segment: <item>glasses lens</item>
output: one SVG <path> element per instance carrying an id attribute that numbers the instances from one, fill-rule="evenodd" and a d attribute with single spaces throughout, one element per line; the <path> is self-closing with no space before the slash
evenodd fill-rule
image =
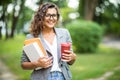
<path id="1" fill-rule="evenodd" d="M 51 18 L 52 17 L 53 18 L 57 18 L 57 14 L 46 14 L 45 17 Z"/>

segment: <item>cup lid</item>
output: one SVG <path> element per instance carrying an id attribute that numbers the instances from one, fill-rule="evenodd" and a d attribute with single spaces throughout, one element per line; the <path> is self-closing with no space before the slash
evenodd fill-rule
<path id="1" fill-rule="evenodd" d="M 61 46 L 70 46 L 72 44 L 69 42 L 65 42 L 67 43 L 61 43 Z"/>

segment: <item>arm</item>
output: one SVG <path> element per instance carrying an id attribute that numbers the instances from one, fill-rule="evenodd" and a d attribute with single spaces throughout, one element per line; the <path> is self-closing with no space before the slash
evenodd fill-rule
<path id="1" fill-rule="evenodd" d="M 71 65 L 75 62 L 76 58 L 76 54 L 75 53 L 71 53 L 71 58 L 69 62 L 67 63 L 70 65 Z"/>
<path id="2" fill-rule="evenodd" d="M 21 65 L 22 68 L 26 70 L 31 70 L 37 68 L 37 67 L 34 63 L 30 62 L 23 62 Z"/>
<path id="3" fill-rule="evenodd" d="M 24 69 L 28 70 L 35 69 L 37 66 L 30 62 L 30 61 L 24 51 L 23 52 L 21 59 L 21 67 Z"/>
<path id="4" fill-rule="evenodd" d="M 27 70 L 31 70 L 39 67 L 43 68 L 47 68 L 51 66 L 52 66 L 52 57 L 41 57 L 36 61 L 32 62 L 26 61 L 23 59 L 25 61 L 22 61 L 21 66 L 23 69 Z"/>
<path id="5" fill-rule="evenodd" d="M 71 43 L 71 47 L 70 51 L 65 50 L 67 51 L 64 51 L 69 54 L 65 55 L 64 55 L 66 59 L 68 64 L 71 65 L 75 62 L 76 58 L 76 54 L 73 52 L 72 45 L 72 40 L 70 34 L 68 30 L 66 30 L 66 35 L 67 33 L 66 38 L 66 42 L 70 42 Z"/>

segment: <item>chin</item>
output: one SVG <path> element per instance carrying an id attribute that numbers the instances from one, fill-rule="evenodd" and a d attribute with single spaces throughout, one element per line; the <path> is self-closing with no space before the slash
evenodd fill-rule
<path id="1" fill-rule="evenodd" d="M 48 28 L 52 28 L 56 25 L 47 25 L 50 27 Z"/>
<path id="2" fill-rule="evenodd" d="M 54 26 L 50 27 L 48 28 L 54 28 Z"/>

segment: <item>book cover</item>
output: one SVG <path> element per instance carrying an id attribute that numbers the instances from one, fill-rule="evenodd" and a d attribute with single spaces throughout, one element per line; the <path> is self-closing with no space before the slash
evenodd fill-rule
<path id="1" fill-rule="evenodd" d="M 37 42 L 38 45 L 41 50 L 41 51 L 45 57 L 46 56 L 47 56 L 46 52 L 41 42 L 40 38 L 31 38 L 33 39 L 29 39 L 24 41 L 24 45 L 26 45 L 30 44 L 34 42 Z"/>
<path id="2" fill-rule="evenodd" d="M 39 47 L 37 43 L 35 42 L 32 43 L 27 45 L 23 47 L 23 49 L 30 60 L 31 61 L 33 62 L 38 60 L 40 57 L 44 56 L 41 49 Z"/>
<path id="3" fill-rule="evenodd" d="M 30 60 L 32 62 L 36 61 L 41 57 L 39 56 L 44 56 L 42 53 L 41 49 L 40 49 L 38 44 L 36 43 L 38 42 L 34 42 L 32 43 L 27 45 L 23 47 L 23 49 Z M 39 67 L 34 70 L 42 69 L 41 68 L 41 67 Z"/>
<path id="4" fill-rule="evenodd" d="M 45 49 L 44 49 L 42 44 L 39 38 L 34 38 L 26 40 L 24 42 L 25 47 L 24 45 L 23 49 L 24 51 L 30 60 L 32 62 L 37 61 L 40 57 L 45 56 L 47 56 Z M 42 69 L 41 68 L 41 67 L 39 67 L 34 70 Z"/>

